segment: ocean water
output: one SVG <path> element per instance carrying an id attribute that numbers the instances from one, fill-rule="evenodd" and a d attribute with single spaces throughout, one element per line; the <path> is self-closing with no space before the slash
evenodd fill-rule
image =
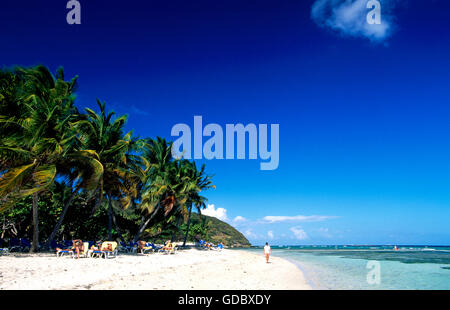
<path id="1" fill-rule="evenodd" d="M 286 259 L 296 264 L 303 272 L 309 284 L 315 289 L 375 290 L 377 289 L 388 290 L 450 290 L 450 247 L 436 246 L 399 246 L 397 251 L 391 246 L 306 246 L 276 247 L 272 246 L 272 255 Z M 262 251 L 262 247 L 249 249 L 249 251 L 258 252 Z"/>

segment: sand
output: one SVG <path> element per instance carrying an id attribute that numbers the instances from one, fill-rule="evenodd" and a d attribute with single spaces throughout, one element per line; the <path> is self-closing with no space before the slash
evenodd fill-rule
<path id="1" fill-rule="evenodd" d="M 108 259 L 94 258 L 73 259 L 69 257 L 57 257 L 53 254 L 48 253 L 34 254 L 20 254 L 12 253 L 8 255 L 0 256 L 0 289 L 31 290 L 39 289 L 48 290 L 84 290 L 88 289 L 95 290 L 291 290 L 312 289 L 305 281 L 303 273 L 293 263 L 277 257 L 271 257 L 269 265 L 265 261 L 264 256 L 239 250 L 224 249 L 220 251 L 189 249 L 180 251 L 172 255 L 154 253 L 146 255 L 138 254 L 120 254 L 115 258 Z"/>

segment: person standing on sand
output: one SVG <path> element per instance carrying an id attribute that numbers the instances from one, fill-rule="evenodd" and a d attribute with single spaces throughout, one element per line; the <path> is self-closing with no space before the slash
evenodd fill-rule
<path id="1" fill-rule="evenodd" d="M 264 248 L 264 252 L 266 259 L 266 263 L 269 263 L 269 257 L 271 253 L 271 249 L 267 242 L 266 243 Z"/>

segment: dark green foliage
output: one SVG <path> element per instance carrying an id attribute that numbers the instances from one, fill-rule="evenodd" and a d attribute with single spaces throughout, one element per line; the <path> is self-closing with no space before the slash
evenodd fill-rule
<path id="1" fill-rule="evenodd" d="M 52 240 L 72 239 L 93 240 L 119 239 L 128 240 L 150 238 L 159 240 L 176 239 L 180 241 L 190 241 L 200 238 L 229 245 L 249 245 L 248 241 L 230 225 L 209 217 L 201 218 L 191 210 L 201 211 L 207 200 L 202 194 L 206 189 L 215 188 L 210 176 L 206 174 L 204 165 L 198 169 L 193 161 L 173 159 L 171 155 L 171 143 L 159 137 L 141 139 L 123 131 L 128 116 L 117 115 L 107 109 L 105 103 L 98 100 L 99 113 L 87 108 L 82 112 L 75 107 L 76 78 L 65 80 L 63 69 L 59 69 L 54 76 L 44 65 L 27 68 L 0 69 L 0 219 L 3 223 L 2 227 L 15 227 L 0 232 L 5 237 L 17 237 L 33 239 L 31 252 L 37 251 L 37 242 L 46 249 Z"/>

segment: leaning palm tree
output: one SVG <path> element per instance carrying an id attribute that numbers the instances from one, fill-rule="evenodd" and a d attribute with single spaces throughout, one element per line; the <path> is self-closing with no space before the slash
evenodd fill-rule
<path id="1" fill-rule="evenodd" d="M 24 81 L 16 94 L 17 104 L 21 106 L 21 115 L 0 115 L 0 125 L 4 130 L 1 139 L 0 156 L 6 159 L 7 165 L 2 166 L 0 181 L 0 196 L 4 197 L 0 211 L 12 206 L 15 200 L 29 195 L 33 196 L 32 210 L 33 226 L 33 241 L 29 252 L 35 252 L 38 247 L 39 238 L 38 215 L 38 202 L 40 194 L 47 190 L 52 184 L 69 157 L 74 161 L 78 158 L 83 158 L 85 163 L 95 165 L 95 160 L 83 153 L 75 152 L 75 137 L 68 124 L 76 113 L 73 92 L 75 87 L 76 77 L 70 82 L 64 81 L 64 74 L 61 68 L 55 78 L 43 65 L 28 69 L 16 68 L 17 75 Z"/>

